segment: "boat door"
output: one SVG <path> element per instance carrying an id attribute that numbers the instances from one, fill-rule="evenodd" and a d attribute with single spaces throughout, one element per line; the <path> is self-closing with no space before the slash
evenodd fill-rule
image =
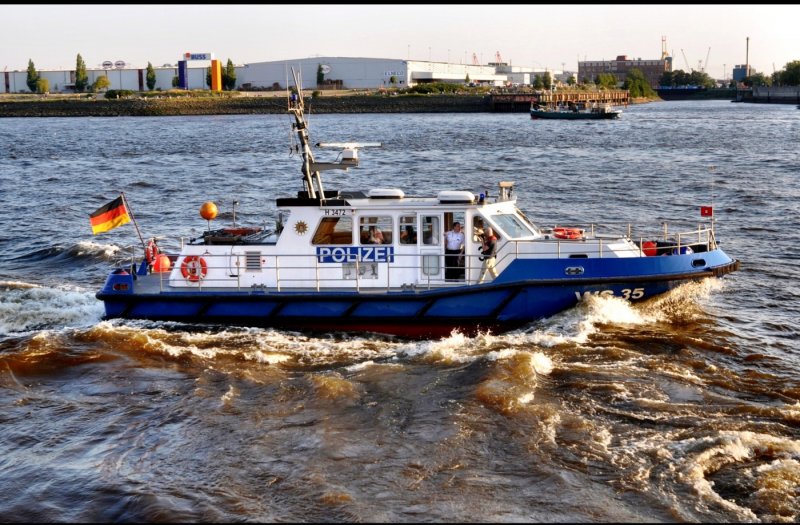
<path id="1" fill-rule="evenodd" d="M 419 227 L 420 239 L 419 251 L 420 255 L 419 272 L 419 284 L 423 286 L 432 281 L 441 282 L 444 277 L 443 263 L 444 259 L 444 247 L 442 225 L 442 218 L 441 214 L 427 214 L 425 215 L 420 215 L 420 223 Z"/>
<path id="2" fill-rule="evenodd" d="M 394 264 L 391 270 L 391 286 L 401 286 L 416 285 L 420 275 L 419 248 L 421 241 L 419 234 L 419 218 L 415 212 L 404 213 L 398 217 L 399 233 L 395 253 Z"/>

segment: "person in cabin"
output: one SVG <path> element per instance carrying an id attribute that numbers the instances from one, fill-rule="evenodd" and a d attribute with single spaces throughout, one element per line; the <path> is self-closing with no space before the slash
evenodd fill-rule
<path id="1" fill-rule="evenodd" d="M 465 242 L 465 238 L 464 234 L 461 230 L 461 226 L 459 222 L 454 222 L 452 229 L 445 234 L 445 279 L 464 279 L 463 256 Z"/>
<path id="2" fill-rule="evenodd" d="M 481 272 L 478 280 L 478 284 L 482 283 L 488 273 L 491 273 L 493 278 L 497 278 L 497 272 L 495 266 L 497 247 L 497 240 L 491 227 L 487 227 L 485 230 L 483 246 L 482 245 L 481 256 L 479 259 L 483 261 Z"/>
<path id="3" fill-rule="evenodd" d="M 368 244 L 384 244 L 384 237 L 382 231 L 378 227 L 374 226 L 369 226 L 369 233 Z"/>
<path id="4" fill-rule="evenodd" d="M 417 244 L 417 238 L 414 226 L 410 225 L 405 225 L 404 229 L 401 231 L 400 238 L 400 244 Z"/>

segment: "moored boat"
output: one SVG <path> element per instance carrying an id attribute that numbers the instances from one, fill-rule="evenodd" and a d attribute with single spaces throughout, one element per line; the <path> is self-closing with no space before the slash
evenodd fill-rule
<path id="1" fill-rule="evenodd" d="M 568 106 L 540 105 L 534 102 L 531 106 L 530 113 L 532 119 L 585 120 L 591 120 L 616 119 L 621 116 L 622 111 L 614 108 L 607 104 L 591 104 L 586 106 L 577 104 L 570 102 Z"/>
<path id="2" fill-rule="evenodd" d="M 499 181 L 494 195 L 457 188 L 445 188 L 432 195 L 412 196 L 398 188 L 324 189 L 321 173 L 359 166 L 359 151 L 378 143 L 321 143 L 316 146 L 342 149 L 341 158 L 332 162 L 318 161 L 313 154 L 302 97 L 291 95 L 288 108 L 302 155 L 303 190 L 275 201 L 281 217 L 272 228 L 231 227 L 211 229 L 181 245 L 180 252 L 163 254 L 152 240 L 143 259 L 130 267 L 114 269 L 96 296 L 104 302 L 106 317 L 271 327 L 309 331 L 369 331 L 409 337 L 438 337 L 459 330 L 470 335 L 480 331 L 505 332 L 568 309 L 590 295 L 616 296 L 635 301 L 647 299 L 689 281 L 721 276 L 737 269 L 738 263 L 718 248 L 712 223 L 687 232 L 676 232 L 657 240 L 624 233 L 602 233 L 593 227 L 539 227 L 518 208 L 512 181 Z M 445 235 L 458 223 L 466 230 L 456 254 L 447 247 Z M 215 206 L 204 206 L 201 213 L 209 222 L 215 218 Z"/>

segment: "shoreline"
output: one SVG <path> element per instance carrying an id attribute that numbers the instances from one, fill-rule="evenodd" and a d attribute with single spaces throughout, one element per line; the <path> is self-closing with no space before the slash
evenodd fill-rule
<path id="1" fill-rule="evenodd" d="M 29 95 L 20 100 L 19 95 L 0 96 L 0 118 L 29 117 L 79 117 L 221 115 L 262 114 L 284 114 L 287 110 L 286 92 L 250 92 L 236 96 L 180 96 L 140 97 L 121 99 L 96 98 L 89 95 Z M 305 104 L 308 112 L 318 114 L 357 113 L 501 113 L 506 112 L 525 113 L 529 112 L 529 105 L 517 104 L 502 109 L 494 108 L 491 94 L 436 94 L 386 95 L 342 93 L 328 93 L 315 97 L 305 94 Z M 629 104 L 638 104 L 662 101 L 658 98 L 635 98 Z"/>
<path id="2" fill-rule="evenodd" d="M 62 117 L 111 116 L 170 116 L 203 115 L 270 114 L 284 114 L 287 110 L 285 94 L 279 96 L 195 97 L 112 99 L 98 99 L 54 97 L 44 97 L 38 100 L 8 101 L 0 98 L 0 117 Z M 305 97 L 308 113 L 465 113 L 492 112 L 490 97 L 485 95 L 427 95 L 393 96 L 344 95 L 338 96 Z"/>

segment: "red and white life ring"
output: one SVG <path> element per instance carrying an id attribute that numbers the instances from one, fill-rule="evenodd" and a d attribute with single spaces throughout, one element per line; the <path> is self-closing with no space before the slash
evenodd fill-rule
<path id="1" fill-rule="evenodd" d="M 154 265 L 157 260 L 160 253 L 154 239 L 150 239 L 145 248 L 145 258 L 147 262 L 150 266 Z"/>
<path id="2" fill-rule="evenodd" d="M 579 228 L 573 228 L 557 227 L 553 229 L 553 234 L 555 238 L 562 239 L 568 239 L 572 240 L 577 239 L 581 239 L 583 236 L 583 230 Z"/>
<path id="3" fill-rule="evenodd" d="M 191 282 L 197 282 L 204 278 L 207 274 L 207 263 L 203 257 L 190 255 L 184 258 L 181 264 L 181 272 L 184 278 Z"/>

